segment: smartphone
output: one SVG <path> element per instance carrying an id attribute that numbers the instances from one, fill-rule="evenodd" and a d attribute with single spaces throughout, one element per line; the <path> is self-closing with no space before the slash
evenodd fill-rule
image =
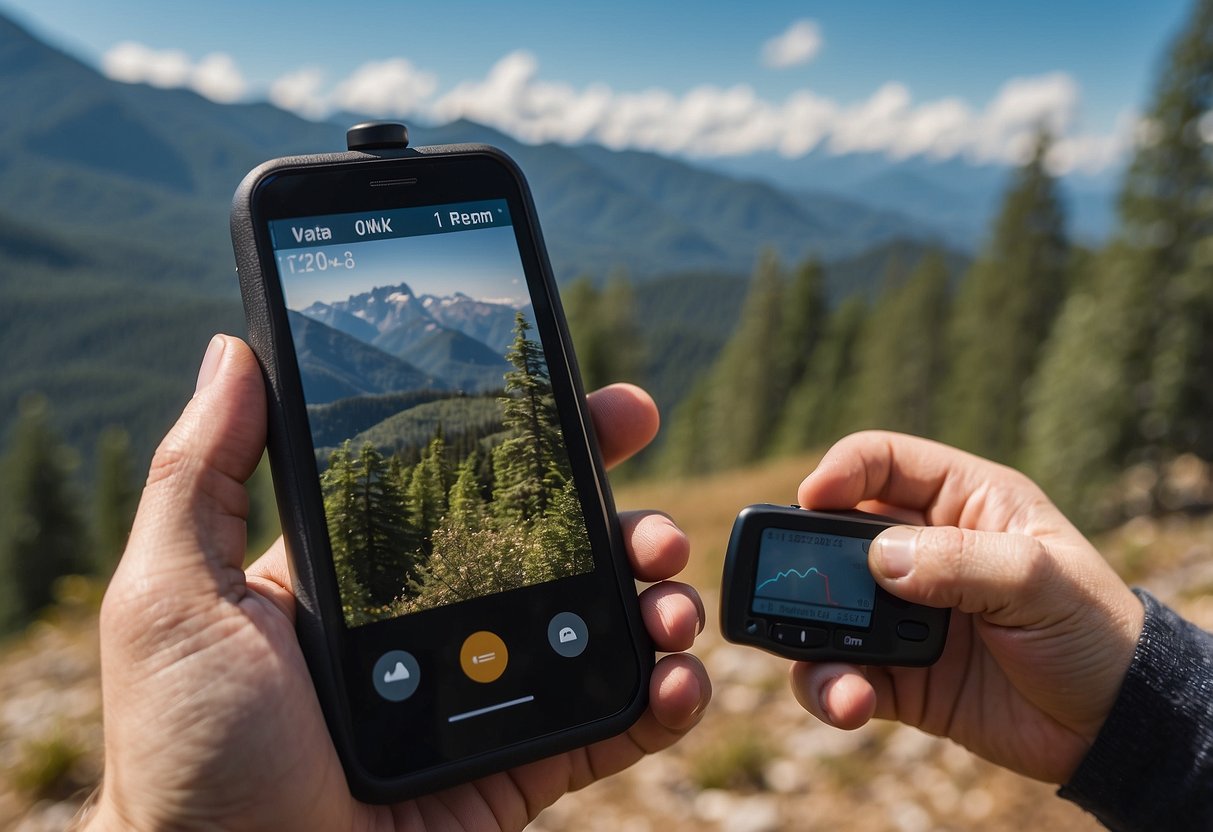
<path id="1" fill-rule="evenodd" d="M 612 736 L 629 727 L 644 710 L 654 655 L 641 623 L 635 588 L 531 195 L 519 168 L 497 148 L 468 145 L 409 148 L 403 125 L 370 124 L 350 129 L 348 152 L 272 160 L 250 172 L 234 195 L 232 233 L 251 344 L 264 370 L 270 401 L 269 452 L 298 605 L 298 633 L 333 740 L 356 798 L 379 803 L 400 800 Z"/>
<path id="2" fill-rule="evenodd" d="M 726 639 L 795 660 L 838 661 L 870 665 L 924 666 L 937 662 L 946 642 L 950 610 L 906 602 L 877 586 L 868 568 L 868 551 L 873 538 L 899 521 L 860 511 L 827 512 L 806 510 L 795 506 L 757 504 L 744 508 L 736 518 L 725 558 L 721 597 L 721 628 Z"/>

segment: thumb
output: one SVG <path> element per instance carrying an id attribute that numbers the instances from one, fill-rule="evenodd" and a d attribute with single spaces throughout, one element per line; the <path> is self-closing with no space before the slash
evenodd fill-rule
<path id="1" fill-rule="evenodd" d="M 130 538 L 115 580 L 169 579 L 177 591 L 225 592 L 233 569 L 238 572 L 244 557 L 248 499 L 244 484 L 257 465 L 265 446 L 266 402 L 261 372 L 251 350 L 238 338 L 217 334 L 210 342 L 199 373 L 196 392 L 155 453 Z"/>
<path id="2" fill-rule="evenodd" d="M 1064 614 L 1066 582 L 1062 581 L 1055 561 L 1048 549 L 1036 538 L 1022 534 L 989 532 L 949 527 L 922 527 L 894 526 L 875 538 L 869 550 L 869 567 L 875 579 L 885 590 L 907 601 L 935 607 L 958 608 L 961 612 L 980 614 L 994 624 L 1012 627 L 1032 626 Z"/>

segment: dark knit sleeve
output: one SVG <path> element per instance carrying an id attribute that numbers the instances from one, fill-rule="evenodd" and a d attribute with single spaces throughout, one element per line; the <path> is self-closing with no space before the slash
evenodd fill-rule
<path id="1" fill-rule="evenodd" d="M 1110 829 L 1124 832 L 1140 830 L 1213 830 L 1213 635 L 1192 625 L 1144 591 L 1135 590 L 1146 608 L 1143 631 L 1119 695 L 1100 733 L 1071 780 L 1058 793 L 1093 814 Z"/>

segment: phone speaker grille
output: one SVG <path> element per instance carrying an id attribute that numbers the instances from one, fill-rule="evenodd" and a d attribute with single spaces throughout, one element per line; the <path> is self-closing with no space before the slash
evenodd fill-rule
<path id="1" fill-rule="evenodd" d="M 374 180 L 370 182 L 370 187 L 389 187 L 413 185 L 417 183 L 417 179 L 415 178 L 406 178 L 386 180 Z"/>

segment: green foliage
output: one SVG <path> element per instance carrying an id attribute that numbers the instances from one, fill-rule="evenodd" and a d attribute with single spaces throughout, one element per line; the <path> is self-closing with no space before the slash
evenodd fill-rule
<path id="1" fill-rule="evenodd" d="M 52 428 L 48 403 L 40 397 L 28 397 L 22 401 L 17 422 L 12 433 L 6 455 L 0 463 L 0 480 L 4 485 L 3 519 L 0 523 L 0 585 L 6 595 L 0 614 L 0 625 L 11 627 L 25 624 L 41 609 L 53 601 L 53 584 L 59 576 L 87 571 L 88 561 L 84 521 L 81 515 L 72 477 L 76 462 L 75 455 L 64 446 Z"/>
<path id="2" fill-rule="evenodd" d="M 788 389 L 794 388 L 804 376 L 815 350 L 823 335 L 828 312 L 824 270 L 816 260 L 808 259 L 797 268 L 788 285 L 773 351 L 773 368 L 778 382 Z"/>
<path id="3" fill-rule="evenodd" d="M 846 416 L 855 380 L 857 346 L 869 310 L 861 297 L 852 297 L 840 305 L 830 316 L 821 342 L 813 355 L 810 366 L 801 380 L 791 392 L 774 440 L 774 448 L 785 452 L 798 451 L 827 444 L 849 431 Z"/>
<path id="4" fill-rule="evenodd" d="M 658 469 L 666 474 L 692 475 L 712 471 L 708 456 L 705 451 L 711 438 L 706 423 L 706 414 L 708 406 L 708 380 L 704 377 L 675 409 L 659 458 Z"/>
<path id="5" fill-rule="evenodd" d="M 515 339 L 506 357 L 515 368 L 506 375 L 506 394 L 501 400 L 504 426 L 512 435 L 494 450 L 494 509 L 502 516 L 526 523 L 546 512 L 553 487 L 572 477 L 568 461 L 562 445 L 557 412 L 540 346 L 525 336 L 531 327 L 520 312 L 516 317 Z"/>
<path id="6" fill-rule="evenodd" d="M 948 365 L 947 347 L 943 334 L 947 326 L 950 298 L 948 269 L 939 252 L 928 252 L 908 277 L 892 274 L 869 316 L 855 345 L 854 381 L 848 400 L 847 427 L 852 430 L 880 428 L 922 435 L 932 435 L 937 427 L 935 409 L 940 398 L 940 387 Z"/>
<path id="7" fill-rule="evenodd" d="M 1213 458 L 1209 380 L 1213 375 L 1213 345 L 1208 336 L 1213 310 L 1213 286 L 1207 278 L 1213 255 L 1210 249 L 1213 221 L 1209 195 L 1213 192 L 1213 148 L 1207 140 L 1213 93 L 1213 2 L 1202 0 L 1195 4 L 1189 21 L 1172 46 L 1169 63 L 1161 75 L 1138 149 L 1124 181 L 1120 205 L 1124 239 L 1133 250 L 1132 279 L 1147 285 L 1152 304 L 1139 311 L 1148 319 L 1143 352 L 1133 356 L 1126 370 L 1130 380 L 1141 385 L 1142 408 L 1135 428 L 1146 456 L 1154 462 L 1191 448 L 1206 459 Z"/>
<path id="8" fill-rule="evenodd" d="M 1141 340 L 1146 323 L 1140 312 L 1150 301 L 1141 295 L 1145 285 L 1128 274 L 1128 261 L 1120 247 L 1114 246 L 1096 258 L 1084 262 L 1076 288 L 1063 307 L 1028 393 L 1029 414 L 1025 428 L 1025 445 L 1022 458 L 1025 471 L 1039 482 L 1067 515 L 1084 526 L 1100 525 L 1113 518 L 1101 503 L 1101 493 L 1131 453 L 1130 430 L 1137 405 L 1123 374 Z"/>
<path id="9" fill-rule="evenodd" d="M 449 518 L 454 528 L 469 531 L 474 531 L 480 528 L 486 518 L 486 507 L 481 491 L 482 487 L 478 479 L 480 470 L 480 454 L 474 450 L 459 466 L 449 496 Z"/>
<path id="10" fill-rule="evenodd" d="M 140 495 L 129 434 L 122 428 L 112 426 L 102 433 L 98 441 L 94 480 L 92 541 L 97 573 L 104 576 L 112 574 L 125 548 Z"/>
<path id="11" fill-rule="evenodd" d="M 1033 410 L 1029 418 L 1025 462 L 1047 491 L 1080 521 L 1096 525 L 1117 517 L 1103 499 L 1116 473 L 1129 464 L 1146 463 L 1158 469 L 1177 454 L 1192 451 L 1207 460 L 1213 458 L 1213 400 L 1208 379 L 1213 376 L 1213 285 L 1212 214 L 1208 195 L 1213 191 L 1213 147 L 1204 140 L 1213 99 L 1213 0 L 1199 0 L 1172 47 L 1122 190 L 1120 205 L 1121 228 L 1116 240 L 1094 261 L 1082 287 L 1068 298 L 1031 391 Z"/>
<path id="12" fill-rule="evenodd" d="M 435 530 L 448 512 L 448 494 L 451 483 L 451 476 L 446 458 L 444 439 L 440 431 L 430 442 L 417 465 L 412 469 L 405 492 L 408 522 L 413 530 Z M 431 542 L 423 531 L 420 543 L 422 552 L 429 554 Z"/>
<path id="13" fill-rule="evenodd" d="M 709 440 L 701 449 L 708 469 L 728 468 L 757 458 L 763 453 L 787 393 L 787 386 L 776 362 L 781 350 L 777 338 L 781 331 L 786 298 L 786 289 L 779 262 L 769 250 L 761 257 L 755 270 L 737 329 L 725 347 L 712 371 L 705 396 L 704 418 Z"/>
<path id="14" fill-rule="evenodd" d="M 347 438 L 356 436 L 397 415 L 420 405 L 452 397 L 449 391 L 411 390 L 406 392 L 392 393 L 373 396 L 357 396 L 323 404 L 308 404 L 307 409 L 310 430 L 314 445 L 319 448 L 338 446 Z M 411 444 L 424 446 L 424 441 L 415 441 Z"/>
<path id="15" fill-rule="evenodd" d="M 445 425 L 439 423 L 414 463 L 402 452 L 388 456 L 363 439 L 347 441 L 331 455 L 322 482 L 331 543 L 347 624 L 354 625 L 589 571 L 593 565 L 583 517 L 563 443 L 548 374 L 539 345 L 525 337 L 531 327 L 520 313 L 515 319 L 514 338 L 507 356 L 513 368 L 505 377 L 505 397 L 492 403 L 502 434 L 456 451 Z M 449 404 L 446 400 L 418 405 L 413 411 Z M 456 419 L 454 433 L 461 433 L 462 424 Z"/>
<path id="16" fill-rule="evenodd" d="M 388 467 L 382 455 L 371 445 L 363 445 L 356 456 L 348 442 L 334 453 L 322 478 L 330 543 L 339 579 L 348 590 L 342 594 L 347 618 L 356 623 L 360 610 L 384 606 L 401 593 L 416 571 L 415 558 L 400 543 L 412 540 L 405 510 L 405 502 L 396 481 L 387 475 Z"/>
<path id="17" fill-rule="evenodd" d="M 644 334 L 647 357 L 641 376 L 667 424 L 677 424 L 675 411 L 691 393 L 696 384 L 711 368 L 736 325 L 749 283 L 743 276 L 694 273 L 675 275 L 638 284 L 635 288 L 637 325 Z M 658 443 L 664 443 L 664 434 L 658 436 Z"/>
<path id="18" fill-rule="evenodd" d="M 642 333 L 636 322 L 635 293 L 625 272 L 616 271 L 608 279 L 603 289 L 598 289 L 589 277 L 583 276 L 572 282 L 563 294 L 565 311 L 585 389 L 590 391 L 618 381 L 642 382 L 645 353 Z"/>
<path id="19" fill-rule="evenodd" d="M 1035 369 L 1041 345 L 1047 340 L 1066 290 L 1068 248 L 1063 213 L 1054 180 L 1045 167 L 1050 141 L 1042 134 L 1030 163 L 1019 169 L 1005 198 L 990 241 L 959 288 L 951 321 L 949 350 L 954 358 L 943 397 L 948 416 L 942 425 L 942 437 L 951 443 L 992 459 L 1012 461 L 1021 445 L 1025 387 Z"/>
<path id="20" fill-rule="evenodd" d="M 403 411 L 389 415 L 366 429 L 349 437 L 355 447 L 370 443 L 385 455 L 397 456 L 414 463 L 440 429 L 448 446 L 459 458 L 479 445 L 481 440 L 502 430 L 502 409 L 497 396 L 468 397 L 446 393 L 439 399 L 408 407 Z M 316 453 L 322 468 L 334 448 L 317 444 Z M 348 412 L 355 410 L 361 398 L 340 402 Z M 369 408 L 378 416 L 379 401 L 372 401 Z M 355 423 L 364 420 L 352 419 Z"/>

